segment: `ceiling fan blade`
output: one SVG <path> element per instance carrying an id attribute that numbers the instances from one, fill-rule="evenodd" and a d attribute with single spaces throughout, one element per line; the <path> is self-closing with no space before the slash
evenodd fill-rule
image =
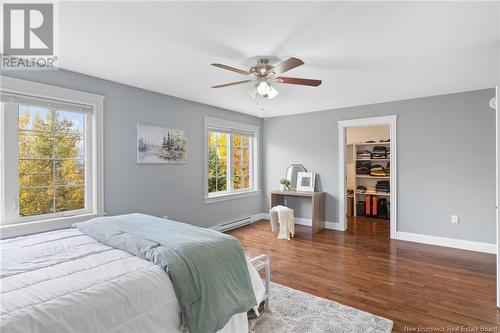
<path id="1" fill-rule="evenodd" d="M 274 72 L 276 77 L 280 74 L 290 70 L 303 64 L 305 63 L 301 60 L 297 58 L 292 57 L 287 60 L 284 61 L 270 69 L 269 72 Z"/>
<path id="2" fill-rule="evenodd" d="M 251 81 L 253 80 L 242 80 L 244 81 L 240 81 L 224 84 L 213 86 L 211 87 L 214 88 L 220 88 L 236 85 L 246 83 Z"/>
<path id="3" fill-rule="evenodd" d="M 321 85 L 322 81 L 321 80 L 309 79 L 300 78 L 288 77 L 279 77 L 274 80 L 274 82 L 280 83 L 291 84 L 301 85 L 312 86 L 317 86 Z"/>
<path id="4" fill-rule="evenodd" d="M 240 74 L 247 75 L 249 75 L 249 72 L 236 68 L 226 65 L 222 64 L 214 63 L 210 65 L 223 69 L 225 69 L 231 71 L 236 72 Z"/>

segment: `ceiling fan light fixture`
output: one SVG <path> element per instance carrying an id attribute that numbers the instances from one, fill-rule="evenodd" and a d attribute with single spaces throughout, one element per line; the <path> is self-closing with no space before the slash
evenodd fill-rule
<path id="1" fill-rule="evenodd" d="M 269 58 L 265 57 L 260 57 L 257 61 L 256 65 L 252 67 L 247 71 L 227 65 L 215 63 L 211 65 L 219 68 L 248 76 L 246 80 L 212 86 L 212 88 L 221 88 L 244 84 L 248 82 L 253 82 L 248 94 L 253 98 L 257 98 L 260 96 L 266 99 L 271 99 L 277 96 L 279 92 L 270 83 L 283 84 L 298 85 L 316 87 L 322 84 L 322 80 L 291 77 L 282 76 L 282 74 L 304 64 L 302 60 L 292 57 L 273 66 L 269 64 Z"/>
<path id="2" fill-rule="evenodd" d="M 274 87 L 270 85 L 270 89 L 267 95 L 267 98 L 270 99 L 271 99 L 277 96 L 279 92 L 278 91 L 278 90 L 274 88 Z"/>
<path id="3" fill-rule="evenodd" d="M 270 90 L 271 86 L 270 85 L 267 81 L 263 80 L 259 82 L 257 86 L 257 92 L 261 95 L 263 96 L 268 94 Z"/>

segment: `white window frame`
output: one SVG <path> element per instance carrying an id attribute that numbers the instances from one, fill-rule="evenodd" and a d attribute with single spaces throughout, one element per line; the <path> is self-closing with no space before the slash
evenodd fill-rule
<path id="1" fill-rule="evenodd" d="M 84 209 L 22 217 L 12 212 L 19 208 L 13 208 L 18 202 L 18 180 L 15 176 L 16 185 L 7 184 L 7 169 L 12 171 L 14 163 L 18 163 L 17 148 L 11 149 L 5 137 L 14 137 L 12 131 L 17 132 L 17 128 L 6 128 L 5 123 L 6 110 L 2 110 L 0 133 L 2 143 L 0 149 L 1 156 L 0 161 L 0 232 L 2 238 L 23 234 L 45 231 L 69 226 L 73 223 L 86 220 L 93 217 L 104 215 L 104 179 L 103 156 L 103 108 L 104 96 L 59 87 L 45 84 L 2 76 L 1 81 L 1 94 L 15 94 L 43 100 L 49 100 L 74 104 L 85 105 L 93 110 L 86 115 L 87 125 L 85 131 L 86 140 L 85 173 L 85 182 L 86 192 Z M 14 104 L 6 103 L 6 107 L 13 107 Z"/>
<path id="2" fill-rule="evenodd" d="M 259 168 L 260 132 L 260 127 L 244 123 L 215 118 L 206 116 L 204 128 L 204 173 L 204 200 L 206 204 L 216 202 L 259 195 L 260 191 L 259 186 Z M 208 191 L 208 134 L 210 129 L 219 129 L 225 132 L 245 132 L 250 133 L 254 136 L 251 144 L 252 148 L 250 153 L 252 162 L 250 168 L 250 179 L 251 187 L 248 189 L 232 190 L 232 171 L 232 134 L 228 143 L 230 147 L 227 159 L 228 173 L 228 185 L 229 189 L 225 191 L 210 193 Z"/>

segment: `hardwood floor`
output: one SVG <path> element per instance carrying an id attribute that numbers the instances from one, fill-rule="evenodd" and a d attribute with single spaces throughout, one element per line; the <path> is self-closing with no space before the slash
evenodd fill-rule
<path id="1" fill-rule="evenodd" d="M 390 240 L 388 236 L 389 228 L 387 221 L 353 218 L 348 220 L 349 228 L 345 233 L 331 230 L 324 230 L 312 236 L 309 227 L 296 225 L 296 238 L 290 241 L 279 240 L 271 233 L 269 222 L 265 220 L 228 232 L 239 239 L 246 252 L 252 255 L 266 253 L 270 256 L 272 281 L 378 315 L 394 320 L 394 332 L 408 332 L 419 328 L 447 333 L 457 326 L 462 325 L 481 333 L 481 325 L 497 333 L 500 316 L 495 304 L 496 285 L 495 255 L 401 241 Z"/>

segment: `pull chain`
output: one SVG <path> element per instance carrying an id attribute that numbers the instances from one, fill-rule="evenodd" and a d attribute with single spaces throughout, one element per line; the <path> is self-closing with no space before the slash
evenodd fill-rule
<path id="1" fill-rule="evenodd" d="M 257 106 L 260 110 L 259 111 L 259 117 L 263 117 L 264 115 L 265 110 L 263 105 L 259 102 L 259 99 L 260 95 L 259 95 L 255 98 Z M 263 100 L 263 97 L 262 98 Z"/>

